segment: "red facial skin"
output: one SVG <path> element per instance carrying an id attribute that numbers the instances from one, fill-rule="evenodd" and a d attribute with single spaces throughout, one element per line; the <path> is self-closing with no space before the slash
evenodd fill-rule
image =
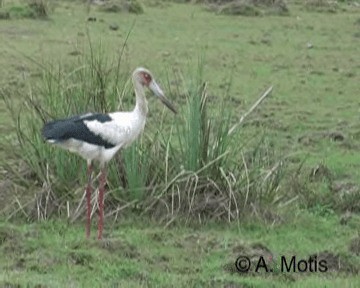
<path id="1" fill-rule="evenodd" d="M 152 79 L 151 75 L 146 72 L 141 72 L 141 76 L 142 84 L 145 86 L 149 86 L 152 80 Z"/>

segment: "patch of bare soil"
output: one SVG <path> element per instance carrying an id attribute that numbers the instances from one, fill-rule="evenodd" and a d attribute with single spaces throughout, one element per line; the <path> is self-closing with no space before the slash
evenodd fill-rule
<path id="1" fill-rule="evenodd" d="M 215 12 L 220 14 L 233 15 L 251 16 L 272 15 L 288 15 L 289 10 L 284 0 L 215 0 L 211 1 L 207 1 L 208 5 L 208 9 Z"/>
<path id="2" fill-rule="evenodd" d="M 186 235 L 183 238 L 179 239 L 178 238 L 174 244 L 174 246 L 179 248 L 193 251 L 195 253 L 203 253 L 201 252 L 207 253 L 211 251 L 221 250 L 221 240 L 214 236 L 209 236 L 201 235 L 198 233 L 194 233 Z"/>
<path id="3" fill-rule="evenodd" d="M 99 247 L 113 254 L 117 253 L 121 253 L 122 256 L 128 258 L 133 259 L 141 257 L 141 254 L 140 254 L 135 246 L 127 242 L 120 239 L 105 239 L 97 244 L 101 246 Z"/>
<path id="4" fill-rule="evenodd" d="M 341 215 L 340 220 L 341 221 L 339 221 L 341 225 L 347 225 L 348 223 L 352 218 L 352 213 L 348 211 L 347 211 Z"/>
<path id="5" fill-rule="evenodd" d="M 349 250 L 353 255 L 360 256 L 360 235 L 352 239 L 349 246 Z"/>
<path id="6" fill-rule="evenodd" d="M 93 261 L 93 257 L 89 252 L 83 251 L 77 251 L 75 250 L 68 253 L 68 259 L 69 263 L 76 265 L 85 266 L 89 266 L 92 261 Z"/>
<path id="7" fill-rule="evenodd" d="M 10 229 L 7 227 L 1 227 L 0 230 L 0 250 L 3 250 L 2 255 L 6 254 L 9 255 L 16 255 L 21 254 L 24 250 L 23 242 L 23 238 L 21 234 L 17 231 L 12 229 Z"/>
<path id="8" fill-rule="evenodd" d="M 313 254 L 309 256 L 309 260 L 312 259 L 316 260 L 318 263 L 323 260 L 326 262 L 327 272 L 339 272 L 349 274 L 356 274 L 359 272 L 359 268 L 352 264 L 349 260 L 344 257 L 329 251 L 324 251 L 322 252 Z"/>
<path id="9" fill-rule="evenodd" d="M 333 178 L 333 176 L 331 170 L 323 164 L 319 164 L 312 168 L 310 173 L 309 178 L 312 181 L 318 181 L 327 180 L 331 181 Z"/>
<path id="10" fill-rule="evenodd" d="M 337 142 L 342 142 L 347 139 L 346 138 L 345 134 L 339 131 L 327 131 L 323 132 L 318 132 L 308 133 L 303 135 L 298 138 L 298 142 L 306 146 L 309 146 L 318 142 L 323 139 L 329 139 L 330 141 Z"/>
<path id="11" fill-rule="evenodd" d="M 99 7 L 101 11 L 108 12 L 116 13 L 119 12 L 125 12 L 137 14 L 141 14 L 144 13 L 144 9 L 141 3 L 137 0 L 94 0 L 90 2 Z"/>
<path id="12" fill-rule="evenodd" d="M 101 241 L 89 241 L 86 239 L 80 240 L 70 247 L 74 250 L 69 254 L 70 259 L 72 259 L 75 264 L 79 264 L 83 265 L 89 262 L 92 259 L 87 259 L 89 255 L 90 258 L 92 256 L 82 252 L 88 248 L 99 248 L 112 254 L 132 259 L 137 258 L 141 256 L 136 247 L 126 241 L 120 239 L 110 238 L 105 238 Z"/>
<path id="13" fill-rule="evenodd" d="M 250 275 L 254 276 L 258 274 L 264 274 L 259 272 L 266 272 L 266 269 L 261 269 L 257 272 L 255 272 L 255 267 L 257 267 L 259 263 L 259 259 L 263 259 L 264 262 L 269 269 L 275 264 L 274 259 L 274 255 L 272 251 L 262 243 L 256 243 L 249 245 L 243 243 L 239 243 L 233 245 L 231 252 L 230 259 L 234 259 L 232 262 L 226 263 L 223 267 L 224 270 L 232 274 L 243 274 Z M 241 265 L 247 265 L 245 261 L 250 261 L 250 270 L 248 271 L 241 272 L 237 266 L 236 262 L 240 259 L 240 256 L 245 262 Z"/>
<path id="14" fill-rule="evenodd" d="M 162 242 L 166 241 L 166 237 L 168 237 L 168 233 L 166 233 L 162 231 L 158 232 L 151 232 L 147 233 L 147 237 L 148 237 L 153 241 L 160 243 L 164 243 Z"/>
<path id="15" fill-rule="evenodd" d="M 356 184 L 348 180 L 342 180 L 340 181 L 334 181 L 330 186 L 330 190 L 334 193 L 334 197 L 336 205 L 336 209 L 344 212 L 348 212 L 359 213 L 360 211 L 360 187 Z"/>
<path id="16" fill-rule="evenodd" d="M 321 203 L 325 203 L 330 204 L 332 209 L 338 212 L 342 213 L 340 221 L 341 225 L 346 225 L 351 217 L 351 213 L 360 213 L 360 186 L 349 179 L 343 178 L 341 180 L 337 180 L 332 172 L 329 168 L 322 164 L 319 164 L 312 168 L 308 179 L 312 182 L 322 182 L 326 183 L 328 189 L 328 193 L 325 198 L 317 198 Z M 292 188 L 293 187 L 298 187 L 293 184 Z"/>
<path id="17" fill-rule="evenodd" d="M 249 245 L 243 243 L 233 244 L 229 257 L 234 260 L 225 264 L 223 268 L 227 273 L 251 276 L 258 276 L 275 275 L 279 277 L 285 277 L 287 281 L 294 281 L 300 277 L 311 275 L 312 271 L 307 271 L 310 273 L 286 273 L 286 276 L 280 269 L 280 265 L 279 260 L 271 250 L 262 243 L 257 243 Z M 349 257 L 334 253 L 330 251 L 324 251 L 312 254 L 308 256 L 308 261 L 314 263 L 320 263 L 320 261 L 326 262 L 327 272 L 332 272 L 350 274 L 356 275 L 359 271 L 359 267 L 353 264 L 350 258 L 353 255 L 349 255 Z M 349 248 L 352 254 L 358 255 L 360 248 L 360 236 L 352 240 Z M 238 265 L 238 259 L 246 259 L 241 263 L 242 267 L 249 265 L 250 269 L 242 272 Z M 272 273 L 267 273 L 264 265 Z M 256 266 L 259 269 L 256 271 Z M 250 261 L 247 264 L 246 261 Z"/>

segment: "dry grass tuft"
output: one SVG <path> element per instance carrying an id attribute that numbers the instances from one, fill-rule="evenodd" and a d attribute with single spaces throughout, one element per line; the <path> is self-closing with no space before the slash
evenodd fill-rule
<path id="1" fill-rule="evenodd" d="M 272 15 L 289 15 L 289 10 L 286 4 L 283 0 L 225 0 L 221 1 L 207 1 L 209 9 L 216 12 L 220 14 L 233 15 L 251 16 Z"/>
<path id="2" fill-rule="evenodd" d="M 137 0 L 109 0 L 101 2 L 100 3 L 99 8 L 101 11 L 114 13 L 125 12 L 137 14 L 141 14 L 144 13 L 144 9 L 141 3 Z"/>

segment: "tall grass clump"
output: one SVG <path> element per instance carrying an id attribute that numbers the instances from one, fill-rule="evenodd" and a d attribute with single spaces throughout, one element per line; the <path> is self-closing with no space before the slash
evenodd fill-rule
<path id="1" fill-rule="evenodd" d="M 216 101 L 210 102 L 208 92 L 208 84 L 204 79 L 204 61 L 200 60 L 196 68 L 186 77 L 181 73 L 168 74 L 168 83 L 172 83 L 171 78 L 177 78 L 176 85 L 167 87 L 169 99 L 184 99 L 183 105 L 178 104 L 179 114 L 175 117 L 169 113 L 162 113 L 159 105 L 151 105 L 150 110 L 155 110 L 158 117 L 149 119 L 143 135 L 133 145 L 117 154 L 108 167 L 108 192 L 106 196 L 107 216 L 130 213 L 138 213 L 170 223 L 178 218 L 203 221 L 209 219 L 233 221 L 250 214 L 261 218 L 283 201 L 287 200 L 280 187 L 283 176 L 284 160 L 278 159 L 266 137 L 246 140 L 241 133 L 240 125 L 234 125 L 234 118 L 228 110 L 230 88 L 221 95 L 215 95 Z M 27 218 L 47 218 L 53 215 L 66 215 L 74 220 L 84 215 L 84 191 L 86 162 L 78 156 L 44 143 L 40 133 L 43 123 L 52 119 L 90 112 L 106 112 L 132 109 L 133 105 L 132 86 L 129 80 L 131 72 L 121 59 L 122 53 L 118 54 L 115 60 L 103 53 L 101 47 L 96 50 L 90 42 L 89 49 L 85 49 L 75 62 L 65 65 L 51 63 L 39 64 L 43 72 L 41 79 L 31 81 L 26 95 L 13 95 L 17 92 L 3 90 L 1 94 L 12 117 L 17 136 L 6 149 L 14 162 L 2 163 L 15 186 L 12 202 L 4 212 L 9 216 L 24 214 Z M 20 106 L 13 99 L 24 99 Z M 93 204 L 96 211 L 96 199 L 94 195 Z M 254 105 L 246 115 L 253 111 Z"/>
<path id="2" fill-rule="evenodd" d="M 272 208 L 287 198 L 279 192 L 279 186 L 283 176 L 283 161 L 276 158 L 270 145 L 265 141 L 266 137 L 254 140 L 255 146 L 246 146 L 250 144 L 239 137 L 239 125 L 233 125 L 232 116 L 228 109 L 230 89 L 226 90 L 224 95 L 216 95 L 215 107 L 210 107 L 208 92 L 208 84 L 204 81 L 203 72 L 204 63 L 200 60 L 195 74 L 186 73 L 191 76 L 189 80 L 181 75 L 176 76 L 183 85 L 178 85 L 173 93 L 186 99 L 181 111 L 181 119 L 175 123 L 175 127 L 170 135 L 171 139 L 166 141 L 162 146 L 166 148 L 163 164 L 166 168 L 164 185 L 151 196 L 146 199 L 143 212 L 153 215 L 161 214 L 169 224 L 180 215 L 185 216 L 187 220 L 225 219 L 229 221 L 236 220 L 245 215 L 255 213 L 262 218 L 263 212 L 270 212 Z"/>
<path id="3" fill-rule="evenodd" d="M 25 188 L 25 195 L 19 195 L 16 201 L 27 198 L 29 191 L 41 198 L 51 194 L 62 205 L 58 206 L 60 212 L 68 202 L 82 192 L 81 186 L 85 180 L 83 175 L 84 161 L 78 157 L 44 143 L 41 134 L 41 129 L 44 123 L 53 119 L 90 112 L 102 112 L 116 110 L 123 95 L 129 92 L 127 86 L 128 74 L 121 61 L 121 52 L 114 60 L 103 51 L 101 46 L 94 48 L 90 42 L 89 48 L 84 50 L 74 63 L 70 65 L 49 62 L 42 63 L 30 58 L 42 71 L 41 78 L 30 83 L 27 93 L 23 95 L 24 91 L 2 91 L 2 96 L 14 123 L 16 134 L 16 138 L 12 144 L 16 143 L 15 150 L 8 146 L 9 157 L 15 160 L 18 165 L 11 165 L 7 162 L 3 163 L 12 176 L 14 183 Z M 26 175 L 17 172 L 20 165 L 24 167 L 22 172 L 27 171 Z M 23 99 L 23 103 L 15 103 L 15 99 Z"/>

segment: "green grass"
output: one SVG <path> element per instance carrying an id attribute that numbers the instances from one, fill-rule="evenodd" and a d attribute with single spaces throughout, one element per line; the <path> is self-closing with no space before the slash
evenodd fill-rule
<path id="1" fill-rule="evenodd" d="M 256 100 L 262 91 L 273 84 L 273 93 L 246 120 L 234 142 L 244 143 L 256 136 L 264 134 L 275 160 L 289 154 L 292 165 L 286 166 L 286 182 L 280 185 L 281 194 L 300 195 L 292 205 L 272 211 L 266 217 L 258 214 L 256 207 L 237 224 L 209 222 L 184 225 L 181 221 L 163 229 L 168 220 L 150 222 L 143 217 L 120 221 L 112 226 L 110 217 L 106 224 L 109 242 L 85 241 L 83 227 L 80 222 L 69 224 L 62 219 L 26 224 L 20 220 L 11 224 L 5 221 L 0 226 L 0 279 L 0 287 L 8 285 L 62 287 L 102 286 L 111 287 L 289 287 L 358 287 L 360 283 L 356 274 L 332 273 L 304 275 L 300 273 L 247 276 L 228 273 L 223 266 L 237 259 L 233 249 L 241 244 L 248 247 L 255 243 L 262 243 L 276 256 L 282 255 L 304 257 L 327 250 L 359 268 L 359 256 L 348 250 L 351 239 L 358 237 L 359 211 L 355 209 L 346 224 L 340 224 L 343 214 L 352 207 L 359 207 L 359 111 L 358 88 L 360 80 L 358 55 L 360 51 L 358 8 L 341 3 L 335 13 L 319 13 L 305 9 L 303 5 L 289 3 L 290 16 L 242 17 L 215 15 L 199 5 L 167 3 L 159 6 L 145 5 L 143 15 L 107 13 L 70 1 L 58 1 L 56 8 L 47 21 L 28 19 L 1 20 L 0 33 L 0 87 L 9 91 L 19 108 L 33 83 L 41 78 L 41 68 L 27 58 L 32 58 L 42 63 L 71 67 L 88 44 L 87 32 L 95 43 L 102 43 L 103 53 L 110 58 L 121 49 L 129 31 L 131 30 L 122 62 L 122 71 L 129 76 L 134 67 L 144 65 L 152 70 L 171 99 L 181 108 L 185 107 L 186 97 L 176 91 L 176 86 L 185 84 L 177 78 L 179 71 L 183 73 L 185 81 L 194 81 L 193 72 L 200 55 L 204 56 L 203 78 L 208 82 L 208 115 L 215 115 L 222 100 L 232 116 L 230 120 L 233 124 Z M 66 167 L 79 167 L 67 189 L 81 194 L 84 182 L 82 165 L 79 158 L 64 156 L 64 166 L 51 181 L 54 186 L 75 171 Z M 14 196 L 33 198 L 34 187 L 39 183 L 30 183 L 27 189 L 17 186 L 14 192 L 6 184 L 4 167 L 0 167 L 0 208 L 15 200 Z M 0 101 L 0 133 L 5 136 L 0 141 L 0 157 L 15 167 L 19 161 L 10 157 L 4 142 L 15 139 L 5 106 Z M 151 112 L 147 125 L 148 135 L 156 135 L 158 128 L 158 103 L 149 98 Z M 320 163 L 330 170 L 333 178 L 329 180 L 324 176 L 312 181 L 308 175 Z M 121 105 L 123 109 L 131 109 L 133 102 L 129 92 Z M 345 140 L 333 141 L 330 132 L 342 132 Z M 293 172 L 304 159 L 305 163 L 298 177 Z M 119 28 L 116 32 L 109 29 L 110 24 L 117 24 Z M 228 98 L 219 100 L 223 96 L 230 83 Z M 86 21 L 89 16 L 97 17 L 96 23 Z M 146 142 L 143 138 L 133 152 Z M 138 179 L 133 178 L 133 186 L 138 185 Z M 340 185 L 340 192 L 332 188 Z M 344 200 L 344 195 L 353 196 Z"/>
<path id="2" fill-rule="evenodd" d="M 252 222 L 241 226 L 210 224 L 191 228 L 182 226 L 174 226 L 170 229 L 165 229 L 155 223 L 133 220 L 124 220 L 114 226 L 107 224 L 108 237 L 102 242 L 83 239 L 84 235 L 83 226 L 76 224 L 66 224 L 62 221 L 52 221 L 21 226 L 4 222 L 0 227 L 2 241 L 0 247 L 2 255 L 0 279 L 3 283 L 26 285 L 45 285 L 50 287 L 77 286 L 165 287 L 217 287 L 227 285 L 245 285 L 286 287 L 291 284 L 295 287 L 319 287 L 318 285 L 333 287 L 340 285 L 352 285 L 356 287 L 359 283 L 359 279 L 346 273 L 338 275 L 333 272 L 319 273 L 304 275 L 297 273 L 279 273 L 266 275 L 262 274 L 249 276 L 229 273 L 224 266 L 235 261 L 238 256 L 239 247 L 260 243 L 269 249 L 277 260 L 282 256 L 289 257 L 296 255 L 298 259 L 306 259 L 309 255 L 323 251 L 335 251 L 348 258 L 349 239 L 354 236 L 353 230 L 359 223 L 359 218 L 354 219 L 345 226 L 338 226 L 336 217 L 317 218 L 316 224 L 312 214 L 301 214 L 293 219 L 292 224 L 270 227 Z M 359 265 L 359 259 L 349 257 L 353 264 Z"/>

